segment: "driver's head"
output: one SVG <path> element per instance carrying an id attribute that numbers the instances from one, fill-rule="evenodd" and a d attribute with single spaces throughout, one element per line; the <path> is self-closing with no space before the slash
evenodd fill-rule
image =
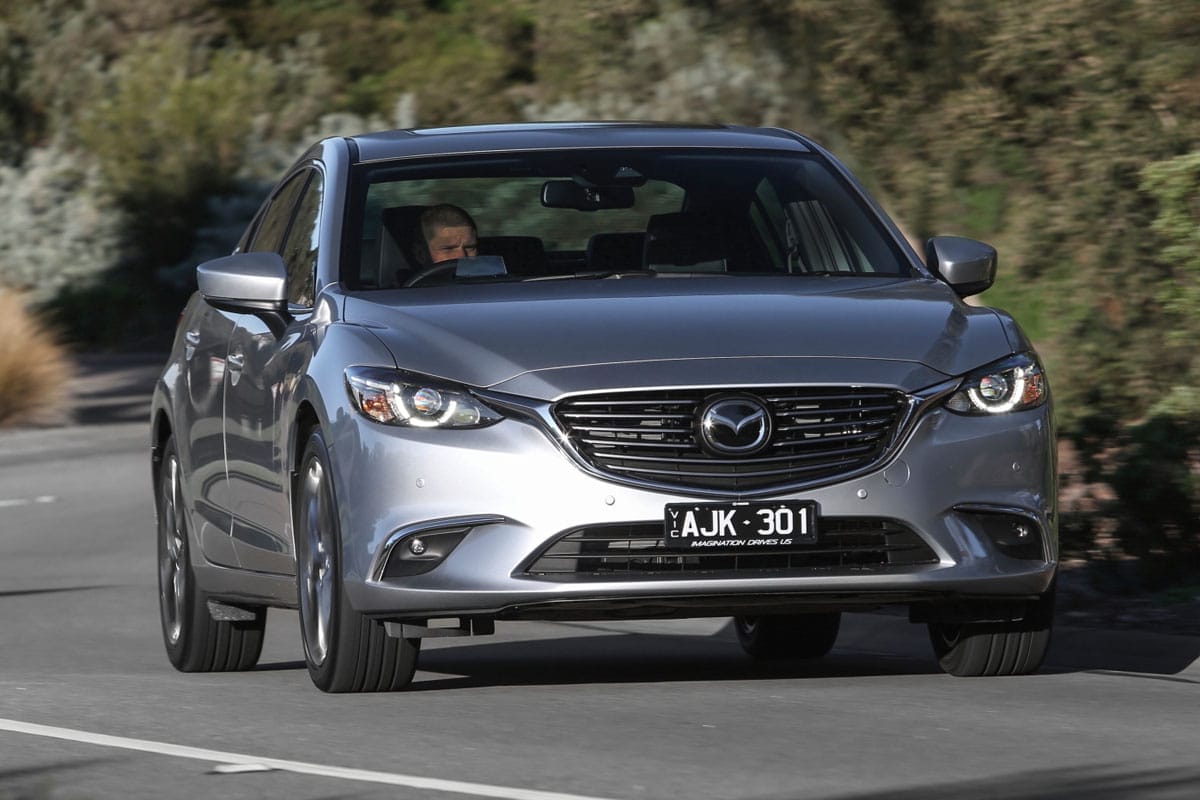
<path id="1" fill-rule="evenodd" d="M 439 204 L 428 208 L 421 215 L 420 220 L 422 232 L 429 252 L 430 263 L 434 264 L 459 258 L 477 256 L 478 250 L 476 226 L 469 214 L 459 207 L 448 204 Z"/>

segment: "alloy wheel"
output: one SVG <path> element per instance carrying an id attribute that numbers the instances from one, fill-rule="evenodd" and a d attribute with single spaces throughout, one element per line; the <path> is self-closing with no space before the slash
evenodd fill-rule
<path id="1" fill-rule="evenodd" d="M 332 633 L 335 584 L 335 544 L 332 540 L 333 521 L 330 517 L 332 510 L 324 469 L 320 461 L 314 458 L 309 461 L 303 480 L 303 531 L 306 545 L 301 584 L 301 610 L 304 620 L 304 641 L 310 659 L 314 665 L 323 664 L 328 654 Z"/>
<path id="2" fill-rule="evenodd" d="M 185 601 L 187 589 L 187 543 L 180 517 L 178 461 L 173 452 L 164 465 L 164 474 L 161 483 L 162 492 L 159 522 L 161 540 L 159 566 L 160 607 L 167 639 L 173 645 L 179 642 L 182 632 Z"/>

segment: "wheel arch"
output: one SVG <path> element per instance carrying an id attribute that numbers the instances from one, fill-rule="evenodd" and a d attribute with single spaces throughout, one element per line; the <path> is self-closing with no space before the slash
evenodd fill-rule
<path id="1" fill-rule="evenodd" d="M 289 444 L 290 453 L 289 460 L 290 481 L 292 490 L 294 492 L 304 450 L 305 444 L 313 431 L 321 426 L 320 418 L 316 409 L 310 401 L 305 399 L 298 404 L 293 422 L 291 440 Z"/>
<path id="2" fill-rule="evenodd" d="M 161 473 L 163 457 L 167 442 L 173 434 L 173 426 L 169 417 L 164 409 L 159 409 L 154 416 L 151 427 L 151 477 L 157 503 L 157 488 Z"/>

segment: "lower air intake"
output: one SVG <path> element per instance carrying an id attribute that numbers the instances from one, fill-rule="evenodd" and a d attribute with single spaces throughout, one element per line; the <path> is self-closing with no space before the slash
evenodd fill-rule
<path id="1" fill-rule="evenodd" d="M 595 526 L 572 530 L 557 538 L 520 571 L 525 576 L 555 580 L 580 579 L 655 579 L 721 574 L 731 577 L 772 577 L 840 571 L 885 571 L 892 568 L 938 563 L 937 556 L 914 531 L 900 523 L 880 518 L 821 518 L 819 542 L 791 552 L 732 554 L 728 551 L 689 553 L 668 552 L 663 542 L 663 524 L 658 522 Z"/>

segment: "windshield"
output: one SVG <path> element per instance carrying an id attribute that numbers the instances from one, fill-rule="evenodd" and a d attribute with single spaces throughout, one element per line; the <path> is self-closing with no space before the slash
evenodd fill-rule
<path id="1" fill-rule="evenodd" d="M 573 150 L 374 163 L 357 167 L 352 182 L 342 280 L 352 289 L 393 288 L 459 281 L 516 281 L 640 275 L 852 275 L 909 276 L 910 266 L 874 213 L 819 158 L 809 155 L 696 150 Z"/>

